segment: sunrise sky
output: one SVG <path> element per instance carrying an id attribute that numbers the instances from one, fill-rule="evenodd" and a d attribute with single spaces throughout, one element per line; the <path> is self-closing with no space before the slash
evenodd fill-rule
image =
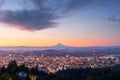
<path id="1" fill-rule="evenodd" d="M 59 43 L 70 46 L 120 46 L 120 0 L 0 0 L 0 46 L 50 46 Z"/>

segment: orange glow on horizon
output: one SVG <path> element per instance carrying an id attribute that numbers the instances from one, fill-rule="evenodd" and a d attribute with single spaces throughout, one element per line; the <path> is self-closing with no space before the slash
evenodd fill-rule
<path id="1" fill-rule="evenodd" d="M 0 31 L 1 32 L 0 35 L 0 46 L 52 46 L 57 44 L 60 43 L 67 46 L 74 46 L 78 47 L 91 46 L 118 46 L 120 45 L 120 40 L 118 37 L 117 39 L 115 38 L 98 37 L 96 37 L 93 36 L 93 37 L 88 36 L 84 38 L 84 37 L 79 38 L 72 36 L 67 37 L 67 35 L 63 36 L 59 35 L 61 36 L 57 35 L 57 36 L 52 33 L 42 30 L 44 31 L 34 32 L 24 31 L 12 28 L 7 28 L 9 26 L 16 27 L 16 25 L 12 25 L 0 23 Z M 6 28 L 2 28 L 1 26 L 3 26 Z"/>
<path id="2" fill-rule="evenodd" d="M 68 40 L 70 41 L 66 40 L 63 40 L 59 42 L 50 40 L 33 40 L 35 41 L 27 40 L 20 40 L 14 41 L 16 40 L 10 41 L 6 41 L 2 40 L 1 42 L 0 40 L 0 46 L 52 46 L 57 44 L 60 43 L 67 46 L 74 46 L 78 47 L 93 46 L 119 46 L 120 44 L 120 43 L 116 43 L 115 45 L 116 40 L 111 41 L 107 40 L 101 40 L 103 41 L 97 40 L 88 40 L 90 41 L 86 40 Z"/>

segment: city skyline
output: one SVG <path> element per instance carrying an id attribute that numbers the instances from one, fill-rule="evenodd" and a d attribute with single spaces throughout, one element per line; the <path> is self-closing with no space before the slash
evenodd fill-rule
<path id="1" fill-rule="evenodd" d="M 119 6 L 120 2 L 119 0 L 59 0 L 61 1 L 55 0 L 45 0 L 47 1 L 41 0 L 26 0 L 28 1 L 23 0 L 19 1 L 20 0 L 9 0 L 11 1 L 5 0 L 0 0 L 0 46 L 50 46 L 55 45 L 59 43 L 69 46 L 75 46 L 79 47 L 84 46 L 120 46 L 120 35 L 119 37 L 120 31 L 120 8 L 119 10 L 120 4 Z"/>

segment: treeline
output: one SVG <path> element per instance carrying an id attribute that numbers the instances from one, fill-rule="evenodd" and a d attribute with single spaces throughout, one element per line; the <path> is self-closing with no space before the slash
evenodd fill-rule
<path id="1" fill-rule="evenodd" d="M 25 66 L 24 64 L 19 66 L 17 65 L 16 61 L 10 61 L 9 65 L 5 68 L 5 67 L 0 68 L 0 80 L 120 80 L 120 65 L 112 66 L 114 67 L 102 68 L 86 68 L 74 69 L 70 69 L 59 71 L 55 73 L 48 73 L 41 71 L 38 70 L 38 67 L 32 68 L 30 69 L 26 67 Z"/>

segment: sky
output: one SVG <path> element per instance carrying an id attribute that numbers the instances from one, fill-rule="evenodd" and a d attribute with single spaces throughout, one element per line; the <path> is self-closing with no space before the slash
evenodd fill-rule
<path id="1" fill-rule="evenodd" d="M 0 46 L 48 46 L 55 45 L 59 43 L 69 46 L 116 46 L 120 46 L 120 0 L 0 0 Z"/>

